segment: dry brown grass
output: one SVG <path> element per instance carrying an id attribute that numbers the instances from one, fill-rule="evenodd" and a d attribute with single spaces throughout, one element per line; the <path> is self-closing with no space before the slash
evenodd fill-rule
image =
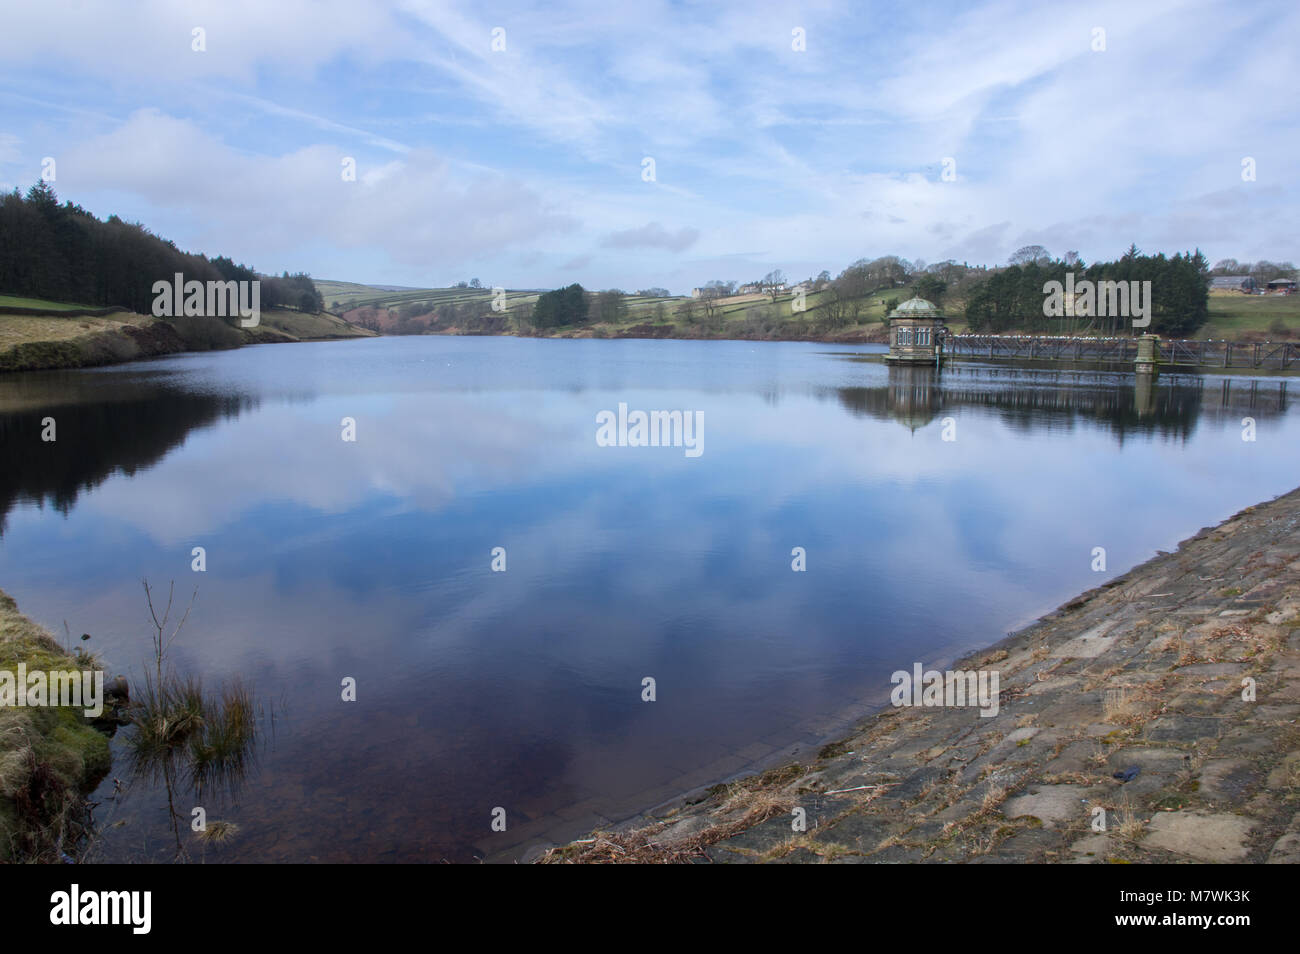
<path id="1" fill-rule="evenodd" d="M 1094 750 L 1089 760 L 1093 764 L 1100 766 L 1104 766 L 1109 762 L 1110 754 L 1104 744 L 1097 742 L 1094 745 Z"/>
<path id="2" fill-rule="evenodd" d="M 1117 812 L 1118 823 L 1114 833 L 1122 840 L 1134 844 L 1144 833 L 1146 823 L 1139 818 L 1126 798 Z"/>
<path id="3" fill-rule="evenodd" d="M 656 864 L 690 863 L 707 857 L 703 852 L 711 845 L 789 810 L 790 802 L 781 803 L 774 799 L 767 799 L 757 804 L 742 816 L 730 822 L 717 824 L 683 838 L 664 843 L 654 839 L 672 823 L 668 821 L 626 832 L 596 832 L 592 838 L 548 850 L 538 863 L 545 864 L 618 864 L 623 863 Z"/>
<path id="4" fill-rule="evenodd" d="M 1090 674 L 1088 679 L 1084 686 L 1085 691 L 1094 691 L 1110 682 L 1114 677 L 1123 671 L 1123 666 L 1116 665 L 1108 668 L 1100 673 L 1094 674 Z"/>
<path id="5" fill-rule="evenodd" d="M 708 827 L 684 836 L 665 839 L 662 834 L 682 817 L 673 817 L 631 830 L 620 832 L 595 832 L 592 837 L 548 850 L 538 863 L 548 864 L 585 863 L 643 863 L 656 864 L 687 863 L 701 859 L 707 847 L 782 814 L 789 814 L 796 803 L 789 789 L 807 773 L 803 765 L 790 764 L 716 788 L 714 792 L 715 805 L 707 811 L 711 821 Z M 881 788 L 861 792 L 857 804 L 864 804 L 877 796 Z M 781 847 L 791 851 L 799 844 L 797 837 Z"/>
<path id="6" fill-rule="evenodd" d="M 1146 722 L 1154 713 L 1155 704 L 1149 686 L 1140 688 L 1122 688 L 1107 690 L 1103 696 L 1103 722 L 1132 727 Z"/>
<path id="7" fill-rule="evenodd" d="M 95 317 L 79 315 L 67 317 L 0 314 L 0 352 L 23 342 L 65 340 L 102 331 L 116 330 L 135 321 L 123 321 L 120 316 Z"/>
<path id="8" fill-rule="evenodd" d="M 1300 758 L 1290 757 L 1285 766 L 1284 785 L 1290 790 L 1300 789 Z"/>
<path id="9" fill-rule="evenodd" d="M 991 784 L 982 799 L 979 814 L 988 815 L 995 811 L 1005 800 L 1009 789 L 997 784 Z"/>

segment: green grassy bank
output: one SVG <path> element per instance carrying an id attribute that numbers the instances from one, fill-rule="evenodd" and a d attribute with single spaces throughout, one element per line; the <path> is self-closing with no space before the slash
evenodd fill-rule
<path id="1" fill-rule="evenodd" d="M 74 853 L 85 832 L 85 797 L 101 781 L 111 767 L 108 737 L 91 726 L 79 708 L 48 706 L 0 706 L 0 862 L 35 861 L 57 862 L 63 854 Z M 47 631 L 21 614 L 12 598 L 0 590 L 0 672 L 16 673 L 21 662 L 29 672 L 85 670 L 95 666 L 91 657 L 71 654 Z"/>

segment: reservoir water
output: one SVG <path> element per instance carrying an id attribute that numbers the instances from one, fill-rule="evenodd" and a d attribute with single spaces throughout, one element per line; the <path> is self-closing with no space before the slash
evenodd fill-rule
<path id="1" fill-rule="evenodd" d="M 170 658 L 177 670 L 199 674 L 210 688 L 239 675 L 252 685 L 266 719 L 252 767 L 230 792 L 173 792 L 184 830 L 194 806 L 239 828 L 223 845 L 190 851 L 210 861 L 453 861 L 515 857 L 536 838 L 568 838 L 795 751 L 808 752 L 862 707 L 885 701 L 892 671 L 940 663 L 987 644 L 1212 523 L 1300 484 L 1300 424 L 1283 377 L 1164 375 L 1148 390 L 1127 373 L 953 362 L 940 372 L 886 368 L 876 347 L 786 343 L 420 337 L 252 347 L 93 370 L 0 376 L 0 587 L 57 636 L 86 634 L 111 673 L 140 678 L 150 657 L 150 625 L 141 580 L 195 602 Z M 116 764 L 98 792 L 96 860 L 169 860 L 175 850 L 165 791 Z M 701 422 L 697 457 L 679 446 L 602 446 L 597 415 L 629 411 L 680 411 Z M 40 439 L 46 417 L 56 419 L 57 441 Z M 491 829 L 496 808 L 505 809 L 506 832 Z"/>

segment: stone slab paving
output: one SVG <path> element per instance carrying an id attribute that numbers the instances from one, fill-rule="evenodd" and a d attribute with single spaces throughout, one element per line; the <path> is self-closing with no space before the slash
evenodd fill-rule
<path id="1" fill-rule="evenodd" d="M 1300 495 L 1300 490 L 1242 512 L 1066 605 L 992 647 L 953 664 L 952 670 L 997 670 L 1001 686 L 999 712 L 990 718 L 969 707 L 887 708 L 869 717 L 851 734 L 795 762 L 714 789 L 693 801 L 681 799 L 543 855 L 544 862 L 634 861 L 878 863 L 953 862 L 1012 863 L 1295 863 L 1300 860 Z M 802 809 L 804 830 L 798 830 L 795 809 Z"/>

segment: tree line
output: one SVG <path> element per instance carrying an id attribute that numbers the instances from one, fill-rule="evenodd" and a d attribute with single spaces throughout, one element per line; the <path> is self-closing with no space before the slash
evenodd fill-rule
<path id="1" fill-rule="evenodd" d="M 964 296 L 987 277 L 988 269 L 948 260 L 928 265 L 922 260 L 910 261 L 894 254 L 871 259 L 860 259 L 849 265 L 833 280 L 825 270 L 807 284 L 812 291 L 819 293 L 815 315 L 826 329 L 837 329 L 860 324 L 872 296 L 881 297 L 886 315 L 907 291 L 940 305 L 948 295 Z"/>
<path id="2" fill-rule="evenodd" d="M 142 314 L 150 314 L 156 295 L 152 288 L 157 281 L 172 282 L 177 272 L 187 281 L 261 281 L 260 300 L 261 309 L 290 308 L 314 313 L 323 310 L 323 299 L 310 277 L 304 273 L 274 277 L 260 275 L 253 269 L 221 255 L 210 260 L 206 255 L 184 252 L 138 223 L 127 223 L 114 214 L 103 220 L 71 201 L 61 203 L 48 183 L 40 180 L 23 196 L 17 189 L 0 197 L 0 292 L 18 296 L 97 306 L 120 306 Z"/>
<path id="3" fill-rule="evenodd" d="M 1045 313 L 1046 285 L 1051 282 L 1066 283 L 1067 272 L 1073 275 L 1069 285 L 1076 287 L 1083 282 L 1151 282 L 1151 324 L 1144 330 L 1168 337 L 1186 337 L 1208 320 L 1209 266 L 1199 249 L 1191 253 L 1144 255 L 1133 245 L 1119 260 L 1085 265 L 1073 252 L 1060 260 L 1044 255 L 1024 256 L 1016 263 L 992 275 L 966 299 L 965 318 L 972 332 L 1018 330 L 1032 333 L 1124 332 L 1129 326 L 1129 318 L 1118 315 L 1081 314 L 1076 307 L 1062 317 L 1050 317 Z"/>
<path id="4" fill-rule="evenodd" d="M 942 306 L 948 299 L 950 315 L 963 314 L 973 331 L 1022 331 L 1036 333 L 1116 333 L 1128 331 L 1131 319 L 1146 310 L 1133 299 L 1127 313 L 1099 315 L 1102 299 L 1126 302 L 1133 283 L 1151 282 L 1151 331 L 1167 336 L 1188 336 L 1208 319 L 1208 277 L 1225 269 L 1262 275 L 1293 272 L 1291 263 L 1242 265 L 1229 258 L 1210 269 L 1199 250 L 1191 253 L 1144 255 L 1134 245 L 1117 261 L 1088 264 L 1073 250 L 1056 259 L 1042 246 L 1030 245 L 1013 252 L 1005 266 L 991 267 L 950 260 L 929 264 L 892 255 L 854 261 L 833 279 L 828 270 L 796 284 L 791 295 L 806 296 L 807 318 L 827 332 L 860 325 L 869 314 L 882 319 L 905 298 L 916 295 Z M 615 288 L 591 293 L 578 283 L 541 294 L 535 303 L 514 303 L 508 311 L 516 327 L 542 330 L 628 320 L 628 294 Z M 662 323 L 672 318 L 713 333 L 722 330 L 729 297 L 752 288 L 727 280 L 713 280 L 700 287 L 695 297 L 674 303 L 656 302 L 646 317 Z M 786 278 L 778 269 L 751 284 L 769 294 L 773 305 L 753 306 L 745 311 L 746 321 L 767 328 L 782 319 L 775 293 Z M 496 326 L 484 302 L 473 306 L 484 314 L 435 313 L 437 324 Z M 420 333 L 423 329 L 417 315 L 432 309 L 431 303 L 404 306 L 393 333 Z M 1051 281 L 1071 289 L 1071 306 L 1058 316 L 1045 307 Z M 639 297 L 671 298 L 666 288 L 650 288 L 637 291 Z M 1111 295 L 1102 283 L 1122 283 L 1124 295 Z M 1085 294 L 1079 290 L 1090 282 L 1097 290 Z M 1086 314 L 1083 302 L 1090 301 L 1095 312 Z"/>
<path id="5" fill-rule="evenodd" d="M 1233 258 L 1228 258 L 1216 262 L 1210 271 L 1212 277 L 1248 276 L 1255 280 L 1257 286 L 1262 287 L 1269 282 L 1279 278 L 1296 279 L 1297 271 L 1295 264 L 1289 261 L 1277 262 L 1262 260 L 1253 263 L 1248 261 L 1239 261 Z"/>

